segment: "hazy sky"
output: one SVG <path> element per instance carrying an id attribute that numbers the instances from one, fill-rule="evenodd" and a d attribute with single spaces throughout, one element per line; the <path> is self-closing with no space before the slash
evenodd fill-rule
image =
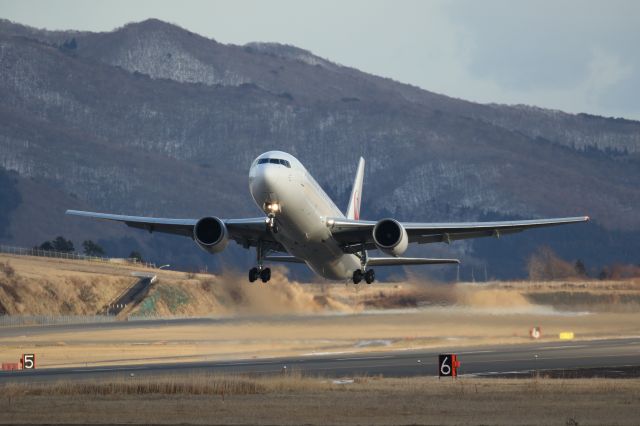
<path id="1" fill-rule="evenodd" d="M 513 0 L 423 1 L 341 0 L 305 1 L 299 0 L 253 1 L 245 0 L 223 1 L 176 1 L 0 0 L 0 17 L 37 27 L 99 31 L 107 31 L 126 23 L 153 17 L 177 24 L 190 30 L 225 43 L 243 44 L 252 41 L 271 41 L 296 45 L 338 63 L 456 97 L 482 102 L 523 103 L 564 110 L 640 119 L 640 0 L 518 1 Z"/>

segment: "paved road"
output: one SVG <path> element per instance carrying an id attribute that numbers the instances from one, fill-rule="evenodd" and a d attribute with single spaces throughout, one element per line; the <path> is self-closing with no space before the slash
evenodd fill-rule
<path id="1" fill-rule="evenodd" d="M 149 292 L 152 284 L 153 277 L 144 276 L 146 277 L 140 277 L 139 281 L 128 289 L 114 301 L 109 304 L 108 314 L 116 315 L 123 313 L 123 311 L 128 312 L 145 298 Z"/>
<path id="2" fill-rule="evenodd" d="M 46 381 L 68 379 L 80 380 L 103 379 L 134 375 L 138 377 L 161 375 L 195 375 L 213 373 L 238 374 L 277 374 L 287 370 L 332 377 L 344 377 L 360 375 L 382 375 L 392 377 L 400 377 L 437 374 L 437 354 L 444 352 L 457 353 L 462 364 L 460 374 L 488 375 L 524 371 L 587 368 L 612 368 L 624 366 L 640 366 L 640 337 L 619 339 L 566 342 L 544 342 L 513 346 L 486 346 L 456 350 L 455 345 L 445 350 L 392 351 L 362 354 L 331 354 L 319 356 L 292 357 L 260 360 L 254 359 L 249 360 L 160 364 L 137 366 L 127 366 L 43 369 L 30 371 L 0 372 L 0 383 L 12 381 Z"/>
<path id="3" fill-rule="evenodd" d="M 113 321 L 70 324 L 58 324 L 44 325 L 40 324 L 11 326 L 0 327 L 0 333 L 1 337 L 31 336 L 44 335 L 56 332 L 82 332 L 96 330 L 138 328 L 157 328 L 167 326 L 190 326 L 224 324 L 249 324 L 256 321 L 264 320 L 266 316 L 249 316 L 235 317 L 224 316 L 218 317 L 155 319 L 140 319 L 128 321 Z M 286 324 L 300 319 L 300 315 L 269 315 L 267 320 L 271 323 L 281 322 Z M 332 316 L 324 314 L 304 315 L 304 320 L 317 319 L 331 321 Z M 340 314 L 341 318 L 352 317 L 356 318 L 370 313 Z"/>

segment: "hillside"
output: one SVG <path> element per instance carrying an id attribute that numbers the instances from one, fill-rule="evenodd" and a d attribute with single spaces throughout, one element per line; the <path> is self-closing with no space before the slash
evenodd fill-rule
<path id="1" fill-rule="evenodd" d="M 0 255 L 0 315 L 94 315 L 124 290 L 135 283 L 138 279 L 130 275 L 137 269 L 119 266 L 78 261 L 21 256 Z"/>
<path id="2" fill-rule="evenodd" d="M 637 313 L 640 305 L 640 280 L 636 278 L 603 281 L 578 279 L 551 281 L 501 281 L 479 284 L 468 283 L 442 284 L 415 276 L 393 285 L 347 286 L 340 283 L 318 285 L 288 279 L 286 268 L 274 268 L 273 278 L 268 285 L 246 283 L 245 275 L 231 270 L 219 275 L 188 273 L 163 269 L 150 269 L 121 262 L 105 262 L 0 254 L 0 315 L 103 315 L 105 306 L 112 303 L 138 282 L 140 273 L 157 276 L 147 295 L 134 307 L 118 317 L 120 321 L 129 315 L 133 317 L 250 317 L 276 315 L 354 314 L 389 309 L 455 307 L 469 309 L 494 309 L 555 310 L 565 312 Z"/>
<path id="3" fill-rule="evenodd" d="M 188 242 L 63 217 L 64 208 L 80 208 L 146 215 L 197 217 L 208 214 L 230 217 L 257 214 L 247 190 L 247 169 L 255 156 L 272 148 L 296 154 L 341 206 L 345 204 L 358 156 L 367 158 L 363 213 L 365 219 L 390 215 L 405 220 L 460 220 L 577 215 L 590 214 L 594 224 L 557 233 L 542 231 L 511 237 L 512 245 L 497 247 L 491 242 L 457 242 L 449 247 L 418 248 L 415 253 L 461 256 L 467 267 L 488 267 L 492 276 L 522 276 L 525 257 L 538 245 L 549 244 L 569 259 L 583 258 L 592 268 L 612 261 L 635 262 L 640 245 L 640 189 L 637 184 L 640 168 L 640 122 L 553 111 L 527 106 L 482 105 L 448 97 L 336 64 L 297 47 L 257 42 L 242 46 L 226 45 L 157 20 L 147 20 L 104 33 L 44 31 L 0 20 L 0 96 L 0 167 L 14 174 L 13 211 L 0 214 L 0 241 L 30 246 L 59 234 L 99 240 L 117 256 L 137 247 L 159 262 L 187 265 L 250 264 L 251 256 L 236 249 L 216 260 L 205 256 Z M 42 205 L 42 194 L 57 194 L 48 208 Z"/>

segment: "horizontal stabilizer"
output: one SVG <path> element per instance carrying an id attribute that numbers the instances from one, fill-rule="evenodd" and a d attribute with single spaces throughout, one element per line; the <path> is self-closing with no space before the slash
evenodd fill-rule
<path id="1" fill-rule="evenodd" d="M 294 256 L 265 256 L 264 259 L 268 261 L 278 262 L 291 263 L 297 263 L 304 264 L 305 262 L 301 259 Z"/>
<path id="2" fill-rule="evenodd" d="M 368 266 L 388 266 L 411 265 L 420 265 L 443 264 L 458 264 L 461 262 L 457 259 L 444 259 L 422 258 L 414 258 L 392 257 L 387 257 L 381 258 L 369 257 L 367 263 Z"/>

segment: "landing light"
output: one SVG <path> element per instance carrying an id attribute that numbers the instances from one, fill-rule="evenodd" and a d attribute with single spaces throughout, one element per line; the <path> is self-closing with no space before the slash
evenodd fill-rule
<path id="1" fill-rule="evenodd" d="M 267 203 L 265 204 L 266 210 L 268 210 L 270 212 L 275 213 L 280 211 L 280 205 L 277 203 Z"/>

